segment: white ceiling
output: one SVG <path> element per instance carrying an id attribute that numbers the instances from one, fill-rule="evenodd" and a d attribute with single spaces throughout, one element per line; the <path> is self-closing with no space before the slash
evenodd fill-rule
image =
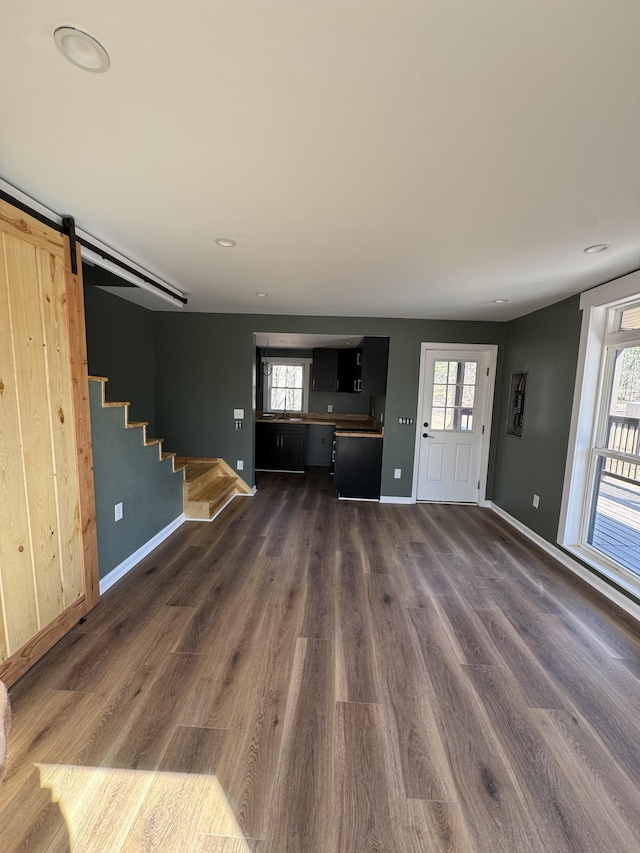
<path id="1" fill-rule="evenodd" d="M 635 0 L 324 0 L 207 0 L 89 3 L 84 0 L 0 0 L 0 174 L 56 211 L 75 215 L 78 225 L 188 294 L 188 310 L 232 312 L 482 319 L 510 319 L 640 266 L 640 3 Z M 62 24 L 90 31 L 109 51 L 112 66 L 106 74 L 89 74 L 68 63 L 58 52 L 51 33 Z M 609 252 L 586 256 L 584 246 L 610 242 Z M 237 240 L 235 249 L 217 247 L 218 236 Z"/>

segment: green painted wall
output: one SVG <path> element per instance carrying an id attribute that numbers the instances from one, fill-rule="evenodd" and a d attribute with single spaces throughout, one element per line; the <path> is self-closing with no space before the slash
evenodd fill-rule
<path id="1" fill-rule="evenodd" d="M 579 309 L 579 297 L 574 297 L 508 323 L 503 364 L 500 416 L 494 425 L 497 441 L 493 501 L 513 516 L 551 542 L 556 542 L 564 477 L 580 335 L 581 313 Z M 511 372 L 528 371 L 523 433 L 521 439 L 506 434 L 509 388 Z M 539 509 L 532 508 L 533 493 L 540 496 Z"/>
<path id="2" fill-rule="evenodd" d="M 388 384 L 385 408 L 385 433 L 383 455 L 382 495 L 407 496 L 411 495 L 416 426 L 398 426 L 398 417 L 416 417 L 421 341 L 501 344 L 504 342 L 505 324 L 496 323 L 389 319 L 181 313 L 154 313 L 156 353 L 156 423 L 158 434 L 165 438 L 167 447 L 186 455 L 220 455 L 234 466 L 239 458 L 245 461 L 244 479 L 253 485 L 254 432 L 251 418 L 255 396 L 255 355 L 254 332 L 305 333 L 386 336 L 390 337 Z M 243 430 L 234 430 L 233 411 L 236 407 L 245 409 L 246 418 Z M 496 449 L 492 445 L 488 497 L 490 493 Z M 393 479 L 393 468 L 402 468 L 402 479 Z"/>
<path id="3" fill-rule="evenodd" d="M 182 513 L 182 474 L 173 474 L 171 461 L 159 462 L 157 445 L 147 447 L 142 444 L 142 430 L 124 428 L 124 410 L 120 408 L 103 408 L 101 404 L 101 382 L 90 381 L 90 397 L 99 565 L 101 579 Z M 115 503 L 123 502 L 124 517 L 117 523 L 114 519 Z"/>
<path id="4" fill-rule="evenodd" d="M 132 420 L 149 421 L 149 436 L 155 436 L 155 406 L 153 313 L 148 310 L 100 289 L 96 285 L 118 285 L 122 281 L 105 270 L 84 264 L 83 269 L 89 374 L 109 377 L 107 388 L 107 399 L 114 401 L 130 401 L 130 415 Z"/>

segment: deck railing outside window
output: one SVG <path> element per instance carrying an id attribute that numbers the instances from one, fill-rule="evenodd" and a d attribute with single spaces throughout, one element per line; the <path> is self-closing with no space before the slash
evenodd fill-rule
<path id="1" fill-rule="evenodd" d="M 607 457 L 604 468 L 607 473 L 617 478 L 634 482 L 640 481 L 640 419 L 636 418 L 611 415 L 609 419 L 607 448 L 611 450 L 639 456 L 638 464 L 633 464 L 625 461 Z"/>

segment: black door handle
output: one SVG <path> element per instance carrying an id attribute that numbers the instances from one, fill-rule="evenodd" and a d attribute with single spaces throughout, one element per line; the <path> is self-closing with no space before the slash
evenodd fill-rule
<path id="1" fill-rule="evenodd" d="M 422 437 L 425 438 L 432 438 L 434 437 L 425 432 Z"/>

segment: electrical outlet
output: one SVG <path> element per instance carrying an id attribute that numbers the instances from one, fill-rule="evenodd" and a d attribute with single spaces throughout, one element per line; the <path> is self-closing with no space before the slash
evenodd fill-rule
<path id="1" fill-rule="evenodd" d="M 118 502 L 120 503 L 115 504 L 114 510 L 115 520 L 117 522 L 123 518 L 123 502 Z"/>
<path id="2" fill-rule="evenodd" d="M 243 420 L 244 418 L 244 409 L 240 408 L 236 409 L 234 409 L 234 420 Z"/>
<path id="3" fill-rule="evenodd" d="M 401 469 L 397 468 L 395 469 L 394 470 L 394 478 L 397 479 L 401 479 Z"/>
<path id="4" fill-rule="evenodd" d="M 242 460 L 237 460 L 236 470 L 241 471 L 244 469 L 244 461 Z"/>
<path id="5" fill-rule="evenodd" d="M 327 407 L 327 411 L 330 413 L 334 412 L 333 411 L 333 406 L 332 404 L 328 404 Z"/>
<path id="6" fill-rule="evenodd" d="M 235 429 L 237 430 L 241 430 L 243 427 L 243 421 L 240 420 L 236 420 L 235 423 Z"/>
<path id="7" fill-rule="evenodd" d="M 539 503 L 540 499 L 538 495 L 534 493 L 532 503 L 533 507 L 537 509 L 539 507 Z"/>

